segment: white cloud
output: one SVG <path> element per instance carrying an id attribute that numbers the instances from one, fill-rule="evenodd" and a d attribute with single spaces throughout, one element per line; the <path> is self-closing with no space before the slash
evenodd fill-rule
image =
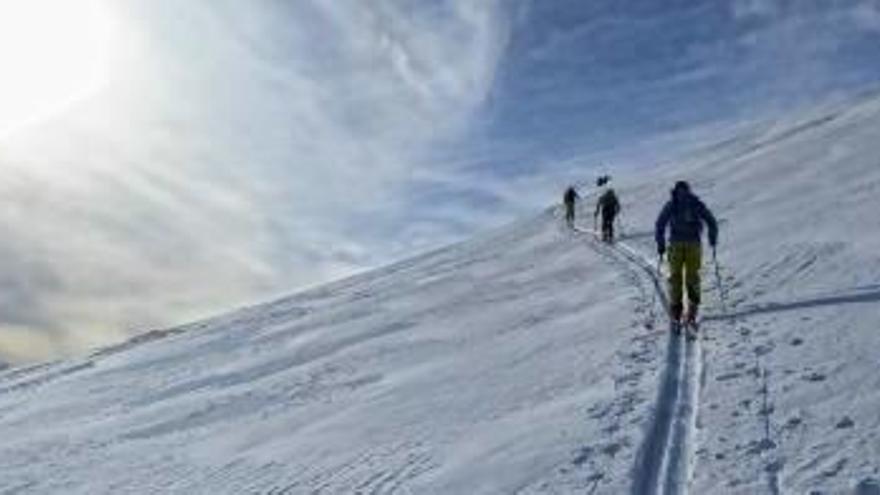
<path id="1" fill-rule="evenodd" d="M 393 191 L 412 174 L 420 156 L 435 140 L 461 133 L 488 92 L 510 28 L 499 1 L 454 0 L 428 5 L 410 1 L 310 2 L 157 1 L 113 3 L 121 33 L 109 88 L 58 118 L 7 139 L 0 153 L 0 169 L 3 173 L 1 225 L 8 241 L 0 270 L 10 275 L 0 283 L 7 301 L 21 301 L 16 316 L 0 320 L 0 359 L 4 343 L 16 343 L 15 357 L 74 352 L 129 331 L 178 322 L 333 277 L 387 258 L 370 250 L 376 239 L 354 235 L 348 228 L 352 213 L 396 207 Z M 23 342 L 33 342 L 40 352 L 21 348 Z"/>

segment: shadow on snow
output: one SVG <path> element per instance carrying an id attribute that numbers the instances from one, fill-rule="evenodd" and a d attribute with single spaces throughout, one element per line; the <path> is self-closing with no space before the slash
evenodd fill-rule
<path id="1" fill-rule="evenodd" d="M 706 315 L 704 319 L 708 321 L 722 321 L 759 315 L 764 314 L 829 306 L 849 304 L 867 304 L 880 302 L 880 285 L 867 286 L 855 288 L 835 295 L 788 302 L 773 302 L 756 305 L 726 314 Z"/>

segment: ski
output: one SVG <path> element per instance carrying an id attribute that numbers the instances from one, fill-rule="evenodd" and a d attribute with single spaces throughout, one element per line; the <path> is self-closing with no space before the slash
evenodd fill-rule
<path id="1" fill-rule="evenodd" d="M 688 340 L 693 341 L 697 340 L 700 335 L 700 328 L 699 323 L 695 321 L 691 321 L 684 324 L 684 326 Z"/>

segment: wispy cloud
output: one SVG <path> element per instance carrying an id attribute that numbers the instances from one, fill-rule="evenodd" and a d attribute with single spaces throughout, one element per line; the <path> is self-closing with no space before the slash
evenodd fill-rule
<path id="1" fill-rule="evenodd" d="M 121 28 L 109 88 L 56 119 L 7 139 L 0 153 L 3 210 L 0 218 L 6 239 L 0 270 L 4 309 L 0 329 L 0 354 L 17 359 L 70 352 L 152 326 L 166 325 L 288 291 L 388 259 L 370 243 L 377 240 L 348 229 L 359 211 L 388 215 L 397 191 L 431 143 L 460 133 L 489 91 L 511 27 L 499 3 L 453 0 L 426 7 L 409 1 L 344 2 L 159 1 L 107 3 Z"/>

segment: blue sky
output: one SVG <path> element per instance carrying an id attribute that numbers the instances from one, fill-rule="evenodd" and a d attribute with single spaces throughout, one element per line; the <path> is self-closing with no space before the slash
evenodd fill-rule
<path id="1" fill-rule="evenodd" d="M 28 37 L 5 39 L 0 59 L 20 81 L 0 102 L 0 152 L 3 246 L 0 311 L 0 356 L 24 360 L 74 352 L 153 327 L 165 326 L 286 293 L 455 241 L 547 206 L 569 180 L 589 179 L 597 168 L 645 166 L 676 155 L 715 124 L 772 115 L 818 99 L 856 92 L 880 84 L 880 0 L 812 1 L 496 0 L 257 1 L 209 0 L 88 0 L 66 13 L 49 0 L 35 0 L 27 13 L 10 3 L 0 15 Z"/>

